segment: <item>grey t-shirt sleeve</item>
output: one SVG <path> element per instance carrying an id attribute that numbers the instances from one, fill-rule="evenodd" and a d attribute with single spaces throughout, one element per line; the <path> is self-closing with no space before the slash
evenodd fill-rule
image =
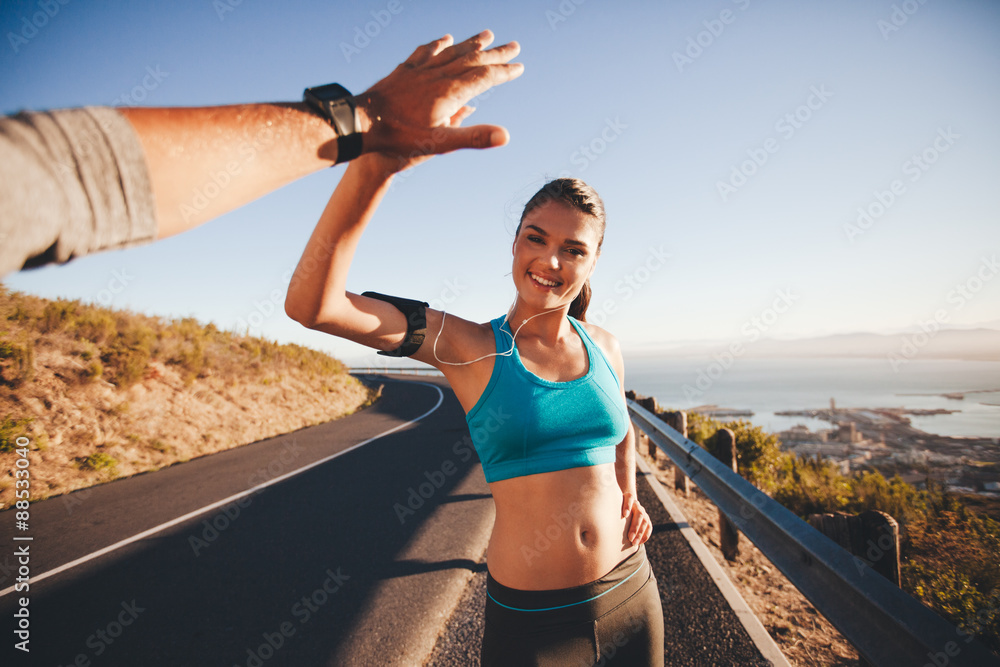
<path id="1" fill-rule="evenodd" d="M 117 110 L 106 106 L 40 112 L 24 112 L 8 117 L 0 117 L 0 274 L 53 262 L 63 262 L 93 252 L 136 245 L 153 241 L 157 234 L 155 207 L 144 151 L 132 126 Z"/>

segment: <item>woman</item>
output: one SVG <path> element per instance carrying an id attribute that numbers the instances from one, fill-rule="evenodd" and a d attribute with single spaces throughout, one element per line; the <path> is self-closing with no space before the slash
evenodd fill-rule
<path id="1" fill-rule="evenodd" d="M 482 665 L 663 665 L 663 625 L 658 589 L 643 547 L 653 527 L 635 491 L 634 432 L 624 404 L 623 361 L 616 338 L 584 320 L 590 293 L 588 280 L 595 267 L 604 236 L 604 209 L 598 194 L 580 180 L 560 179 L 546 185 L 527 203 L 513 241 L 513 279 L 518 295 L 509 312 L 487 323 L 474 323 L 414 301 L 370 293 L 359 295 L 345 291 L 346 276 L 358 241 L 395 174 L 426 159 L 369 153 L 351 162 L 309 240 L 289 287 L 285 312 L 304 325 L 384 351 L 411 357 L 440 369 L 462 405 L 495 502 L 496 520 L 488 548 L 486 624 L 482 650 Z M 443 123 L 455 128 L 472 110 L 464 106 Z"/>

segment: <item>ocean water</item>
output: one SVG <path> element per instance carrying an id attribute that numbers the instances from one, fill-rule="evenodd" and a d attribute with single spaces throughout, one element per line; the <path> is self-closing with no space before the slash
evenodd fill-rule
<path id="1" fill-rule="evenodd" d="M 806 424 L 812 431 L 829 427 L 829 423 L 822 420 L 775 415 L 774 411 L 829 408 L 832 397 L 838 407 L 870 408 L 897 407 L 930 409 L 941 408 L 961 411 L 946 415 L 910 416 L 913 426 L 927 432 L 940 435 L 1000 438 L 1000 362 L 914 359 L 900 365 L 897 373 L 885 359 L 846 358 L 826 359 L 735 358 L 726 369 L 718 360 L 626 355 L 626 388 L 648 396 L 655 396 L 661 406 L 683 410 L 706 404 L 715 404 L 724 408 L 753 410 L 754 414 L 749 420 L 773 432 L 784 430 L 796 424 Z M 992 390 L 966 394 L 963 400 L 947 399 L 940 394 Z"/>

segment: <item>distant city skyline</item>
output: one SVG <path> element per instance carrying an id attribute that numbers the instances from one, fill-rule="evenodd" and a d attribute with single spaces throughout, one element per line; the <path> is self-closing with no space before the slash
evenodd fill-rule
<path id="1" fill-rule="evenodd" d="M 525 75 L 480 97 L 470 121 L 504 124 L 512 142 L 502 149 L 444 155 L 399 176 L 360 245 L 347 287 L 420 298 L 470 320 L 485 321 L 506 310 L 514 295 L 510 275 L 510 245 L 522 204 L 547 178 L 579 176 L 598 189 L 608 208 L 607 236 L 595 275 L 590 319 L 617 335 L 626 353 L 662 343 L 811 338 L 849 332 L 906 333 L 934 320 L 941 328 L 1000 327 L 1000 204 L 995 195 L 1000 155 L 1000 6 L 990 2 L 912 3 L 856 1 L 828 4 L 741 0 L 661 5 L 621 2 L 506 3 L 300 2 L 264 3 L 56 3 L 54 15 L 36 2 L 4 2 L 0 8 L 0 96 L 4 112 L 86 105 L 185 106 L 300 99 L 304 87 L 336 81 L 358 93 L 386 74 L 418 45 L 449 32 L 460 39 L 490 27 L 499 42 L 518 40 Z M 381 359 L 365 348 L 302 328 L 283 315 L 284 289 L 314 224 L 344 168 L 340 166 L 302 180 L 191 232 L 148 246 L 87 257 L 65 265 L 7 275 L 2 281 L 10 288 L 51 298 L 72 298 L 169 318 L 190 316 L 226 329 L 322 349 L 345 359 Z"/>

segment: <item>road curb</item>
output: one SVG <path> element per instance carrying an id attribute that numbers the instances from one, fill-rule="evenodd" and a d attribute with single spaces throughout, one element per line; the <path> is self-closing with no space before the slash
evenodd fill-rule
<path id="1" fill-rule="evenodd" d="M 681 533 L 733 611 L 763 657 L 776 667 L 791 667 L 789 662 L 723 570 L 704 544 L 674 501 L 655 475 L 649 464 L 641 454 L 637 454 L 636 459 L 639 471 L 679 529 Z"/>

